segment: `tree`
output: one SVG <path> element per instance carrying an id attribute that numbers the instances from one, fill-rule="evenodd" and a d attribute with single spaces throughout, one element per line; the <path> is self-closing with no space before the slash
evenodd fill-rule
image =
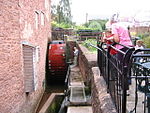
<path id="1" fill-rule="evenodd" d="M 88 28 L 91 28 L 95 30 L 98 30 L 102 31 L 102 27 L 101 24 L 96 21 L 92 21 L 89 25 Z"/>
<path id="2" fill-rule="evenodd" d="M 58 2 L 60 3 L 56 5 L 52 5 L 52 10 L 51 14 L 52 12 L 52 17 L 53 21 L 57 21 L 55 22 L 60 23 L 72 24 L 71 7 L 70 9 L 70 0 L 61 0 Z"/>
<path id="3" fill-rule="evenodd" d="M 84 26 L 88 28 L 97 29 L 101 31 L 106 29 L 105 26 L 105 25 L 108 20 L 96 19 L 97 20 L 94 19 L 92 20 L 91 20 L 87 23 L 84 24 Z"/>

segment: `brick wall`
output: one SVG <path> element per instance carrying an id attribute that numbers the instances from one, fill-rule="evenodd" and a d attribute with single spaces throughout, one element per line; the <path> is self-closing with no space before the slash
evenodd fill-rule
<path id="1" fill-rule="evenodd" d="M 0 93 L 0 112 L 5 113 L 33 113 L 39 100 L 44 90 L 42 85 L 45 78 L 45 61 L 48 37 L 50 37 L 50 24 L 49 13 L 50 3 L 48 6 L 49 0 L 41 0 L 37 1 L 29 0 L 0 0 L 0 65 L 0 86 L 1 84 Z M 27 95 L 24 90 L 24 81 L 23 64 L 22 47 L 22 43 L 24 42 L 30 45 L 35 46 L 39 46 L 39 63 L 38 61 L 36 72 L 37 70 L 37 76 L 38 84 L 37 88 L 34 92 L 30 93 Z M 36 24 L 35 20 L 36 16 L 35 16 L 37 12 L 39 14 L 38 19 L 38 28 L 36 28 Z M 41 25 L 41 13 L 45 14 L 44 15 L 44 25 Z"/>
<path id="2" fill-rule="evenodd" d="M 132 32 L 136 32 L 138 34 L 142 34 L 150 32 L 150 27 L 144 27 L 140 26 L 142 27 L 134 27 L 129 30 Z"/>

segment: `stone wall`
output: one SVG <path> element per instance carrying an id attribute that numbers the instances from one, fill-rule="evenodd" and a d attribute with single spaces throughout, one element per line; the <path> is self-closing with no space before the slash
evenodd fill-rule
<path id="1" fill-rule="evenodd" d="M 100 76 L 99 68 L 95 66 L 97 66 L 97 54 L 90 53 L 85 47 L 79 44 L 78 46 L 79 52 L 79 67 L 83 76 L 85 83 L 87 83 L 87 85 L 92 85 L 90 86 L 91 88 L 92 104 L 93 113 L 117 113 L 116 109 L 115 108 L 109 93 L 107 93 L 107 87 L 105 82 L 102 76 Z"/>
<path id="2" fill-rule="evenodd" d="M 93 74 L 92 79 L 92 89 L 91 87 L 92 91 L 92 103 L 93 113 L 117 113 L 117 112 L 113 103 L 111 97 L 109 93 L 107 93 L 107 87 L 105 81 L 102 76 L 100 76 L 99 68 L 97 67 L 93 67 L 92 70 L 93 73 L 92 76 Z"/>
<path id="3" fill-rule="evenodd" d="M 78 64 L 81 72 L 83 76 L 83 79 L 87 85 L 91 82 L 91 76 L 92 72 L 91 68 L 97 66 L 97 55 L 93 53 L 89 52 L 89 50 L 85 47 L 80 44 L 77 46 L 79 50 L 79 55 L 78 62 L 79 60 Z"/>
<path id="4" fill-rule="evenodd" d="M 33 113 L 40 98 L 44 90 L 43 86 L 43 82 L 45 78 L 45 67 L 46 53 L 48 37 L 50 37 L 50 21 L 49 17 L 50 5 L 49 0 L 41 0 L 37 1 L 29 0 L 0 0 L 0 86 L 1 84 L 0 93 L 0 112 L 5 113 Z M 36 70 L 37 76 L 37 83 L 38 85 L 35 91 L 28 94 L 28 95 L 25 93 L 24 84 L 23 58 L 22 49 L 22 45 L 24 41 L 27 44 L 35 47 L 39 46 L 39 61 L 38 61 Z M 41 25 L 41 17 L 42 13 L 44 16 L 44 24 L 42 23 Z M 36 23 L 35 19 L 37 13 L 38 17 L 37 15 L 38 24 L 37 22 L 38 27 L 36 29 Z"/>

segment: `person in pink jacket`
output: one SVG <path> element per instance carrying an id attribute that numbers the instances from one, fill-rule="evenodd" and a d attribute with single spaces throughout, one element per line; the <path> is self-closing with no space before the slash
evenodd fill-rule
<path id="1" fill-rule="evenodd" d="M 127 25 L 122 22 L 118 22 L 118 14 L 114 14 L 110 19 L 109 21 L 111 26 L 111 31 L 113 35 L 113 37 L 109 40 L 111 40 L 117 43 L 127 46 L 133 46 L 129 32 L 128 27 Z M 117 44 L 115 47 L 118 49 L 123 50 L 121 51 L 126 52 L 127 48 L 126 48 L 122 46 Z M 121 60 L 122 60 L 122 54 L 119 54 L 118 52 L 118 59 Z"/>
<path id="2" fill-rule="evenodd" d="M 128 26 L 125 23 L 121 22 L 118 21 L 118 14 L 114 14 L 110 19 L 109 21 L 111 26 L 111 33 L 114 35 L 110 38 L 109 39 L 114 42 L 118 43 L 120 43 L 115 45 L 116 48 L 124 52 L 125 52 L 129 49 L 128 48 L 120 45 L 119 44 L 121 44 L 127 46 L 133 46 L 130 35 Z M 124 54 L 123 54 L 120 52 L 119 51 L 116 55 L 116 59 L 117 63 L 116 62 L 118 69 L 122 70 L 123 66 L 122 68 L 123 58 Z M 113 74 L 114 75 L 118 74 L 119 73 L 115 72 L 115 68 Z M 131 79 L 128 79 L 128 83 L 131 84 Z M 127 63 L 126 61 L 125 63 Z"/>

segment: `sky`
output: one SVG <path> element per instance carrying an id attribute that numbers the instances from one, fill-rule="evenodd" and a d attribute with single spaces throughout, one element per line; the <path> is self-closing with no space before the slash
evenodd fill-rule
<path id="1" fill-rule="evenodd" d="M 150 6 L 149 8 L 150 1 L 148 0 L 70 0 L 71 2 L 71 10 L 73 18 L 73 22 L 76 22 L 78 24 L 82 24 L 86 22 L 87 20 L 96 19 L 109 18 L 115 13 L 119 13 L 120 16 L 125 17 L 129 17 L 133 16 L 139 19 L 140 18 L 142 20 L 150 20 Z M 60 0 L 52 0 L 52 3 L 56 3 Z"/>

